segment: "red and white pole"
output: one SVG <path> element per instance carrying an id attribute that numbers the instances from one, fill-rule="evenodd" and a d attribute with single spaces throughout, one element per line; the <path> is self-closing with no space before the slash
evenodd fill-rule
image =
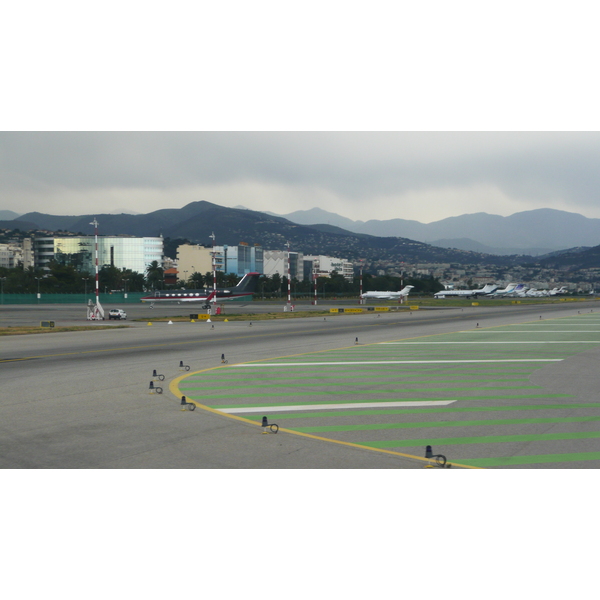
<path id="1" fill-rule="evenodd" d="M 363 302 L 363 268 L 361 264 L 360 269 L 360 287 L 359 304 L 362 304 Z"/>
<path id="2" fill-rule="evenodd" d="M 95 217 L 94 221 L 90 224 L 94 226 L 95 246 L 95 290 L 96 302 L 94 307 L 92 308 L 88 305 L 88 320 L 97 319 L 104 319 L 104 311 L 99 302 L 99 270 L 98 247 L 98 223 Z"/>
<path id="3" fill-rule="evenodd" d="M 98 305 L 99 299 L 99 275 L 98 252 L 98 223 L 95 217 L 93 223 L 95 230 L 95 285 L 96 305 Z"/>
<path id="4" fill-rule="evenodd" d="M 291 273 L 290 264 L 290 245 L 289 240 L 286 244 L 287 248 L 287 276 L 288 294 L 287 299 L 288 309 L 291 305 L 291 284 L 290 271 Z"/>
<path id="5" fill-rule="evenodd" d="M 217 302 L 216 295 L 217 286 L 216 263 L 216 254 L 215 245 L 216 237 L 213 231 L 210 237 L 213 241 L 213 250 L 212 254 L 213 268 L 213 289 L 214 293 L 213 302 Z"/>

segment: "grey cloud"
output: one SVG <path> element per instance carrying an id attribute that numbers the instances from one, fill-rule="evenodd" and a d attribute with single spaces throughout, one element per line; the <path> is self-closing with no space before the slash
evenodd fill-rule
<path id="1" fill-rule="evenodd" d="M 600 136 L 595 133 L 565 133 L 373 132 L 5 132 L 0 135 L 0 172 L 5 183 L 30 187 L 55 186 L 82 190 L 100 188 L 152 188 L 167 189 L 198 185 L 253 181 L 293 186 L 317 186 L 353 199 L 364 200 L 374 195 L 397 194 L 439 187 L 491 184 L 514 196 L 531 198 L 558 197 L 582 204 L 594 204 L 600 181 L 597 166 L 600 155 Z"/>

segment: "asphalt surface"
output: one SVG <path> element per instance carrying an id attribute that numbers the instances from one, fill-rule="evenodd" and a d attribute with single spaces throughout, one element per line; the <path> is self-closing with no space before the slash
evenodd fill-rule
<path id="1" fill-rule="evenodd" d="M 538 306 L 479 307 L 377 314 L 345 315 L 290 320 L 218 323 L 166 323 L 126 320 L 127 329 L 1 337 L 0 364 L 2 375 L 2 399 L 0 403 L 0 466 L 4 468 L 372 468 L 423 468 L 424 447 L 419 443 L 412 447 L 375 447 L 372 434 L 308 433 L 283 424 L 280 433 L 264 435 L 259 423 L 196 408 L 195 412 L 180 409 L 180 389 L 173 382 L 186 375 L 196 377 L 193 399 L 199 404 L 215 406 L 216 378 L 235 365 L 251 361 L 271 361 L 292 355 L 314 363 L 315 351 L 323 361 L 330 351 L 352 352 L 383 348 L 385 342 L 451 334 L 460 331 L 527 323 L 542 316 L 544 321 L 600 310 L 595 301 Z M 596 384 L 594 366 L 599 351 L 597 347 L 578 348 L 574 356 L 525 375 L 550 393 L 554 390 L 568 390 L 556 402 L 589 402 Z M 85 324 L 85 308 L 69 305 L 0 307 L 0 326 L 38 323 L 42 320 L 54 320 L 57 325 Z M 279 403 L 292 395 L 295 383 L 263 372 L 248 377 L 248 388 L 259 385 Z M 151 309 L 143 306 L 124 306 L 130 319 L 193 312 L 187 307 Z M 598 467 L 596 459 L 520 466 Z M 165 376 L 162 395 L 149 391 L 153 370 Z M 491 456 L 477 451 L 459 455 L 474 460 Z M 275 311 L 272 304 L 254 303 L 252 310 Z M 323 422 L 311 417 L 310 427 L 327 427 L 330 417 Z M 426 428 L 415 439 L 435 439 Z M 451 445 L 442 446 L 450 461 L 454 460 Z M 354 417 L 350 424 L 355 430 L 365 419 Z M 397 423 L 401 416 L 382 420 L 381 424 Z M 593 436 L 587 441 L 589 452 L 595 451 Z M 361 389 L 350 400 L 361 401 Z M 180 371 L 180 362 L 190 367 L 190 371 Z M 553 454 L 554 447 L 546 447 L 544 453 Z M 240 399 L 248 391 L 242 385 Z M 223 353 L 229 364 L 220 363 Z M 539 400 L 547 405 L 556 400 Z M 271 421 L 279 414 L 268 414 Z"/>

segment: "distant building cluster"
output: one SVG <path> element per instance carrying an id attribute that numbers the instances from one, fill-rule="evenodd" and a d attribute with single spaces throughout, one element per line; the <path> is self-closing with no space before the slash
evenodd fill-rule
<path id="1" fill-rule="evenodd" d="M 204 274 L 213 270 L 213 261 L 217 271 L 242 277 L 245 273 L 256 272 L 269 276 L 277 274 L 282 277 L 288 277 L 288 250 L 266 250 L 257 244 L 251 246 L 243 242 L 236 245 L 218 245 L 211 247 L 202 245 L 186 244 L 178 246 L 175 260 L 165 257 L 162 237 L 100 236 L 98 238 L 98 267 L 109 266 L 144 273 L 149 265 L 155 261 L 165 269 L 166 282 L 171 283 L 186 281 L 196 273 Z M 95 236 L 66 236 L 46 235 L 42 237 L 28 237 L 5 244 L 0 244 L 0 267 L 11 268 L 20 266 L 48 270 L 51 261 L 72 266 L 82 272 L 93 272 L 95 268 Z M 352 281 L 354 271 L 353 264 L 346 259 L 320 255 L 305 255 L 301 252 L 289 251 L 289 270 L 291 278 L 300 281 L 311 280 L 317 277 L 329 277 L 335 271 Z"/>
<path id="2" fill-rule="evenodd" d="M 247 273 L 257 272 L 270 277 L 276 274 L 287 277 L 288 271 L 288 250 L 265 250 L 259 245 L 250 246 L 242 242 L 236 246 L 220 246 L 210 247 L 186 244 L 178 246 L 176 264 L 170 266 L 176 268 L 179 281 L 186 281 L 195 273 L 206 273 L 213 270 L 213 253 L 216 270 L 223 273 L 233 273 L 240 277 Z M 345 259 L 323 256 L 304 255 L 300 252 L 289 251 L 289 269 L 290 277 L 299 281 L 311 280 L 315 277 L 330 277 L 332 272 L 336 272 L 351 280 L 354 272 L 353 264 Z"/>
<path id="3" fill-rule="evenodd" d="M 22 241 L 14 240 L 6 244 L 0 244 L 0 267 L 7 268 L 13 268 L 21 266 L 27 267 L 34 266 L 32 238 L 26 238 Z"/>
<path id="4" fill-rule="evenodd" d="M 240 277 L 250 272 L 256 272 L 269 276 L 287 277 L 289 271 L 291 278 L 298 281 L 312 281 L 317 278 L 329 277 L 335 272 L 352 281 L 356 266 L 348 259 L 323 255 L 310 255 L 285 249 L 265 249 L 259 244 L 218 245 L 212 246 L 185 244 L 178 246 L 175 260 L 164 256 L 163 237 L 98 236 L 98 262 L 100 267 L 107 265 L 144 274 L 149 265 L 155 262 L 163 267 L 167 284 L 186 282 L 196 273 L 205 274 L 214 270 L 226 274 L 232 273 Z M 581 268 L 574 272 L 565 267 L 548 269 L 533 265 L 499 267 L 495 265 L 435 263 L 389 263 L 362 261 L 361 266 L 368 272 L 399 277 L 431 277 L 436 279 L 447 289 L 467 289 L 493 283 L 501 287 L 517 282 L 538 290 L 564 286 L 571 291 L 591 292 L 600 278 L 600 268 Z M 95 268 L 95 236 L 54 235 L 45 231 L 43 236 L 18 238 L 5 237 L 0 245 L 0 268 L 17 267 L 47 269 L 51 261 L 75 267 L 78 271 L 92 273 Z"/>

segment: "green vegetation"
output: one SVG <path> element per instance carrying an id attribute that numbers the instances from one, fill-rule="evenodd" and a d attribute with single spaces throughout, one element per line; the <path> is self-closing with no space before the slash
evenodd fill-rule
<path id="1" fill-rule="evenodd" d="M 95 289 L 95 274 L 77 271 L 73 265 L 63 265 L 53 260 L 49 265 L 49 271 L 30 267 L 25 270 L 21 267 L 11 268 L 0 267 L 0 278 L 2 278 L 2 291 L 7 294 L 14 293 L 30 294 L 35 293 L 51 294 L 60 293 L 81 293 L 90 292 Z M 101 291 L 122 289 L 133 292 L 142 292 L 147 284 L 144 275 L 125 269 L 121 270 L 113 266 L 103 266 L 99 271 L 99 287 Z"/>

